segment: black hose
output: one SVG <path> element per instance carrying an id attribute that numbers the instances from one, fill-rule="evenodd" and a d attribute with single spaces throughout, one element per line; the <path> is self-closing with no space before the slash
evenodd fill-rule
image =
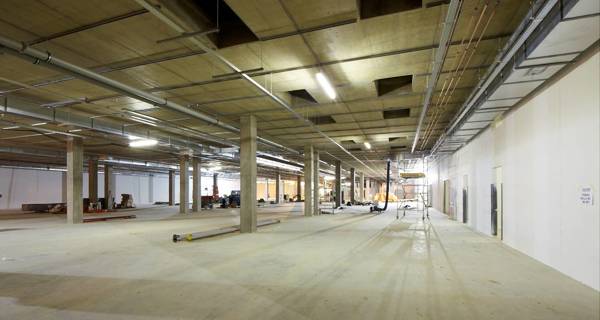
<path id="1" fill-rule="evenodd" d="M 390 162 L 388 159 L 387 163 L 387 167 L 386 186 L 386 192 L 385 203 L 384 208 L 380 211 L 386 211 L 386 210 L 388 206 L 389 195 L 390 183 Z"/>

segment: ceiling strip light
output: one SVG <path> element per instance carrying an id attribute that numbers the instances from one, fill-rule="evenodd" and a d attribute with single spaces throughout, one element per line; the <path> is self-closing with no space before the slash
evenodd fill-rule
<path id="1" fill-rule="evenodd" d="M 331 84 L 325 75 L 321 72 L 320 72 L 316 74 L 316 77 L 317 81 L 322 88 L 329 97 L 330 99 L 334 100 L 336 97 L 336 92 Z"/>

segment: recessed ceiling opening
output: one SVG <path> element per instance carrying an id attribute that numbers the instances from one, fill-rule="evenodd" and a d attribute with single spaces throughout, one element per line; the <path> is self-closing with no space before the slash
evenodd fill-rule
<path id="1" fill-rule="evenodd" d="M 334 119 L 330 116 L 320 116 L 316 117 L 311 117 L 308 119 L 316 125 L 318 125 L 331 124 L 336 123 Z"/>
<path id="2" fill-rule="evenodd" d="M 339 142 L 341 142 L 341 144 L 355 144 L 357 143 L 353 140 L 343 140 Z"/>
<path id="3" fill-rule="evenodd" d="M 406 108 L 402 108 L 404 109 L 388 110 L 383 111 L 383 115 L 384 119 L 388 119 L 403 118 L 410 117 L 410 109 Z"/>
<path id="4" fill-rule="evenodd" d="M 450 0 L 433 0 L 425 3 L 425 7 L 428 8 L 434 7 L 442 5 L 449 4 L 450 2 Z"/>
<path id="5" fill-rule="evenodd" d="M 260 40 L 256 36 L 231 8 L 227 4 L 224 0 L 188 0 L 192 1 L 193 5 L 200 10 L 208 22 L 209 28 L 219 28 L 220 32 L 208 35 L 208 36 L 218 48 L 222 48 L 256 41 Z"/>
<path id="6" fill-rule="evenodd" d="M 298 89 L 300 90 L 296 90 L 288 91 L 291 97 L 291 102 L 293 106 L 297 106 L 311 104 L 316 104 L 318 103 L 310 93 L 304 89 Z"/>
<path id="7" fill-rule="evenodd" d="M 366 19 L 384 15 L 422 8 L 422 0 L 363 0 L 359 2 L 360 4 L 360 19 Z"/>
<path id="8" fill-rule="evenodd" d="M 394 77 L 375 80 L 375 84 L 377 92 L 378 97 L 395 94 L 412 92 L 412 87 L 413 75 L 404 75 L 402 76 Z"/>

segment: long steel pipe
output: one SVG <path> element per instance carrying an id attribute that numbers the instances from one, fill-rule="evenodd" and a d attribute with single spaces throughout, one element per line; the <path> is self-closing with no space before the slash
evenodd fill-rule
<path id="1" fill-rule="evenodd" d="M 420 136 L 420 131 L 424 121 L 430 103 L 443 65 L 456 23 L 460 9 L 462 4 L 462 0 L 452 0 L 448 7 L 448 8 L 439 44 L 433 64 L 431 76 L 426 92 L 423 105 L 419 119 L 414 140 L 411 149 L 411 153 L 414 153 L 418 141 Z"/>
<path id="2" fill-rule="evenodd" d="M 188 115 L 228 131 L 236 133 L 241 132 L 238 128 L 218 120 L 206 114 L 191 109 L 171 101 L 111 79 L 101 75 L 93 71 L 78 66 L 54 56 L 49 52 L 45 52 L 34 48 L 24 43 L 0 36 L 0 47 L 6 48 L 5 52 L 10 53 L 18 57 L 33 61 L 34 64 L 43 64 L 95 84 L 107 89 L 155 106 L 162 107 Z M 288 151 L 298 152 L 266 139 L 258 137 L 259 142 L 274 147 Z"/>

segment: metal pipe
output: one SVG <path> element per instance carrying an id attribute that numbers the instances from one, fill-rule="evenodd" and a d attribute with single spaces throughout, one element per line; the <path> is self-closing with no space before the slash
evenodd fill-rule
<path id="1" fill-rule="evenodd" d="M 436 53 L 435 59 L 433 63 L 431 79 L 427 89 L 422 110 L 419 119 L 414 140 L 411 149 L 411 153 L 414 153 L 420 134 L 421 127 L 428 110 L 435 87 L 437 83 L 442 66 L 445 59 L 451 38 L 455 28 L 459 12 L 462 5 L 462 0 L 451 0 L 451 3 L 449 4 L 440 40 L 439 46 Z"/>
<path id="2" fill-rule="evenodd" d="M 452 121 L 450 126 L 442 136 L 438 140 L 432 149 L 432 155 L 439 148 L 447 136 L 451 134 L 455 128 L 475 105 L 480 97 L 485 93 L 492 82 L 499 74 L 531 34 L 542 22 L 551 10 L 558 2 L 558 0 L 547 0 L 539 10 L 537 16 L 533 17 L 533 11 L 531 18 L 523 21 L 516 31 L 511 37 L 502 50 L 497 56 L 494 64 L 490 68 L 483 79 L 479 83 L 476 90 L 472 92 L 461 110 Z"/>
<path id="3" fill-rule="evenodd" d="M 43 64 L 73 75 L 79 78 L 124 95 L 152 105 L 162 107 L 188 115 L 206 122 L 210 124 L 231 132 L 240 133 L 239 129 L 231 125 L 225 123 L 208 115 L 188 108 L 176 103 L 103 76 L 95 72 L 78 66 L 53 56 L 48 52 L 44 52 L 34 48 L 24 43 L 0 36 L 0 46 L 8 49 L 4 52 L 10 53 L 18 57 L 33 61 L 34 64 Z M 288 151 L 298 152 L 260 137 L 256 140 L 264 144 Z"/>

